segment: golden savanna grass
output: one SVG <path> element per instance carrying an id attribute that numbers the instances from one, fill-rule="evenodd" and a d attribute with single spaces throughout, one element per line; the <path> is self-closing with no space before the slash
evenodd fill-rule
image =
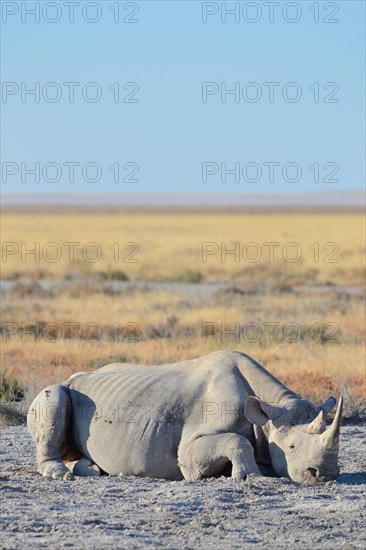
<path id="1" fill-rule="evenodd" d="M 350 409 L 359 407 L 365 399 L 365 372 L 364 307 L 362 292 L 365 247 L 362 215 L 338 214 L 237 215 L 165 214 L 127 215 L 59 214 L 51 216 L 10 214 L 4 216 L 2 242 L 25 242 L 30 250 L 37 241 L 41 247 L 50 242 L 98 243 L 103 251 L 102 259 L 94 264 L 80 260 L 70 264 L 64 255 L 58 263 L 22 261 L 20 255 L 11 256 L 3 265 L 2 279 L 16 279 L 3 296 L 2 307 L 3 323 L 23 324 L 26 334 L 19 329 L 14 335 L 2 336 L 2 367 L 8 379 L 14 376 L 31 395 L 47 384 L 63 380 L 73 372 L 92 369 L 115 360 L 153 364 L 173 361 L 205 354 L 223 348 L 238 349 L 254 357 L 295 391 L 318 401 L 332 394 L 345 393 Z M 297 242 L 302 251 L 302 261 L 295 263 L 283 261 L 281 253 L 273 264 L 264 258 L 256 263 L 241 261 L 237 264 L 231 255 L 223 263 L 219 254 L 202 263 L 202 242 L 226 243 L 228 249 L 254 241 L 264 248 L 263 242 L 279 242 L 278 252 L 287 242 Z M 115 243 L 136 242 L 139 246 L 138 263 L 114 263 L 109 247 Z M 209 322 L 232 329 L 238 324 L 241 331 L 238 339 L 222 332 L 202 338 L 203 323 Z M 204 281 L 187 285 L 158 284 L 150 286 L 124 285 L 111 279 L 123 278 L 122 273 L 131 280 L 161 281 Z M 283 338 L 283 325 L 296 322 L 301 328 L 301 338 L 293 344 Z M 340 248 L 335 257 L 339 262 L 329 263 L 322 261 L 334 248 L 323 250 L 325 243 L 335 243 Z M 255 322 L 262 332 L 257 342 L 251 329 L 244 336 L 242 327 Z M 320 262 L 314 262 L 313 251 L 308 248 L 319 242 Z M 227 288 L 211 287 L 204 283 L 213 281 L 230 283 Z M 277 323 L 272 342 L 269 334 L 268 323 Z M 92 325 L 86 330 L 88 323 L 97 323 L 102 333 L 98 335 Z M 66 330 L 70 322 L 78 323 L 71 334 Z M 50 287 L 47 279 L 56 279 Z M 43 277 L 42 287 L 36 282 Z"/>
<path id="2" fill-rule="evenodd" d="M 364 219 L 362 215 L 348 214 L 267 214 L 259 215 L 237 214 L 212 214 L 208 215 L 184 214 L 62 214 L 58 213 L 50 215 L 20 214 L 3 214 L 2 241 L 19 244 L 19 253 L 3 258 L 2 265 L 3 278 L 27 274 L 63 277 L 78 271 L 85 274 L 123 270 L 129 278 L 146 280 L 189 279 L 189 273 L 200 273 L 206 281 L 234 280 L 238 281 L 256 278 L 282 275 L 298 275 L 322 282 L 354 284 L 363 281 L 365 247 L 364 236 Z M 41 251 L 51 241 L 61 246 L 61 259 L 54 263 L 43 259 L 41 253 L 40 262 L 36 261 L 34 255 L 21 256 L 21 246 L 33 249 L 39 244 Z M 221 252 L 221 242 L 231 251 L 238 242 L 241 253 L 240 261 L 236 263 L 234 254 L 227 255 L 223 262 L 220 253 L 208 256 L 206 262 L 202 262 L 202 243 L 217 243 Z M 301 260 L 293 263 L 283 260 L 282 252 L 289 242 L 296 242 L 302 254 Z M 83 258 L 83 246 L 93 241 L 99 245 L 102 255 L 100 260 L 94 263 Z M 262 248 L 262 256 L 256 263 L 248 260 L 255 258 L 256 251 L 254 247 L 243 250 L 246 244 L 255 242 Z M 75 259 L 70 263 L 68 251 L 71 245 L 63 245 L 72 242 L 81 244 L 74 247 Z M 269 242 L 276 243 L 274 251 L 275 262 L 269 262 Z M 314 243 L 319 243 L 319 261 L 314 261 Z M 115 261 L 115 242 L 119 244 L 120 251 L 119 262 Z M 131 246 L 123 250 L 125 243 L 137 243 L 138 249 Z M 295 257 L 295 249 L 290 247 L 287 251 L 289 256 Z M 55 253 L 55 249 L 49 248 L 48 252 L 50 259 Z M 87 252 L 91 260 L 94 252 L 91 247 Z"/>

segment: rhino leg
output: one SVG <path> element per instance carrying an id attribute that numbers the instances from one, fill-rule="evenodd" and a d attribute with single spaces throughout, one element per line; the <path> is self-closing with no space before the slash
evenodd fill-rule
<path id="1" fill-rule="evenodd" d="M 36 448 L 38 472 L 47 477 L 68 480 L 74 478 L 69 469 L 62 462 L 62 452 L 63 444 L 65 440 L 71 412 L 71 404 L 67 387 L 60 385 L 53 385 L 44 389 L 35 399 L 31 405 L 28 414 L 28 427 L 36 444 Z"/>
<path id="2" fill-rule="evenodd" d="M 244 437 L 238 434 L 232 433 L 223 434 L 202 436 L 195 440 L 180 452 L 178 452 L 178 463 L 184 478 L 191 481 L 220 474 L 229 461 L 232 465 L 232 478 L 240 480 L 245 479 L 249 474 L 262 475 L 255 461 L 254 451 L 250 442 Z"/>

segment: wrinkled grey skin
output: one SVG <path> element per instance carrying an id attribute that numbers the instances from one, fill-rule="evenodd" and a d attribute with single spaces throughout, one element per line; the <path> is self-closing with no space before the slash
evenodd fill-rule
<path id="1" fill-rule="evenodd" d="M 36 444 L 38 471 L 44 475 L 56 479 L 72 479 L 73 475 L 99 475 L 103 472 L 113 475 L 134 475 L 177 480 L 195 480 L 205 477 L 229 475 L 236 479 L 244 479 L 249 475 L 282 475 L 301 483 L 313 483 L 335 479 L 339 473 L 338 462 L 339 436 L 342 408 L 342 397 L 332 424 L 326 428 L 325 415 L 336 405 L 333 396 L 317 409 L 310 401 L 301 399 L 250 357 L 240 352 L 222 351 L 198 358 L 167 365 L 151 366 L 123 364 L 112 364 L 91 373 L 78 373 L 62 384 L 50 386 L 41 392 L 32 403 L 28 415 L 28 427 Z"/>

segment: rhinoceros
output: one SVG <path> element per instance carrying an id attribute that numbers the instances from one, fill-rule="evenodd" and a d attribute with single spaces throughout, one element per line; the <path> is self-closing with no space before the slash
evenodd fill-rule
<path id="1" fill-rule="evenodd" d="M 38 472 L 54 479 L 73 479 L 74 475 L 93 476 L 102 474 L 143 476 L 173 480 L 192 480 L 230 475 L 239 481 L 249 476 L 274 475 L 302 483 L 313 483 L 335 479 L 339 475 L 338 458 L 342 403 L 341 397 L 332 423 L 327 427 L 324 416 L 337 404 L 332 396 L 318 408 L 309 401 L 298 397 L 255 360 L 241 352 L 228 350 L 171 364 L 154 366 L 114 363 L 94 371 L 74 374 L 65 383 L 48 386 L 35 398 L 28 412 L 28 426 L 36 445 Z"/>

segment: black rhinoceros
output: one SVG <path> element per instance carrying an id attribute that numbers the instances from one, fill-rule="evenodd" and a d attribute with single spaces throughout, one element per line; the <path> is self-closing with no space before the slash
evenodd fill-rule
<path id="1" fill-rule="evenodd" d="M 95 371 L 74 374 L 64 383 L 47 387 L 33 401 L 28 414 L 28 426 L 37 447 L 38 471 L 45 476 L 57 479 L 71 479 L 74 475 L 131 475 L 180 480 L 196 480 L 204 477 L 230 475 L 236 479 L 245 479 L 248 474 L 259 475 L 265 470 L 279 476 L 286 476 L 297 482 L 313 483 L 335 479 L 339 474 L 338 457 L 342 402 L 341 398 L 332 424 L 326 428 L 325 416 L 336 404 L 332 396 L 319 409 L 307 400 L 301 399 L 249 356 L 237 351 L 220 351 L 202 357 L 165 365 L 153 366 L 114 363 Z"/>

